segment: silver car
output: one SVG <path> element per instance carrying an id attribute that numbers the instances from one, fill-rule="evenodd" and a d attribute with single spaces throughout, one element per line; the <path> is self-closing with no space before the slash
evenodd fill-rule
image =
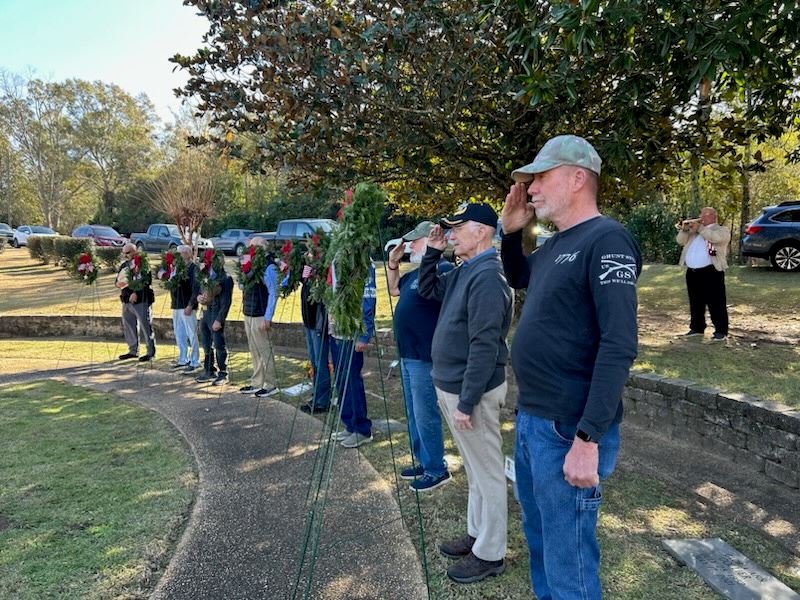
<path id="1" fill-rule="evenodd" d="M 211 238 L 214 249 L 219 249 L 226 253 L 232 253 L 237 255 L 241 255 L 246 247 L 248 242 L 248 237 L 255 231 L 248 229 L 228 229 Z"/>

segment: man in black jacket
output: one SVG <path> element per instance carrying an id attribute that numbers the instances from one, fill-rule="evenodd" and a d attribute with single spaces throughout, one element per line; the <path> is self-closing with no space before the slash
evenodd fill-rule
<path id="1" fill-rule="evenodd" d="M 224 331 L 225 324 L 232 300 L 233 280 L 223 268 L 219 273 L 214 273 L 212 277 L 218 282 L 219 286 L 217 293 L 211 297 L 204 292 L 197 295 L 198 302 L 204 306 L 203 314 L 201 320 L 201 330 L 204 353 L 204 372 L 196 380 L 199 384 L 211 381 L 214 386 L 224 385 L 228 382 L 227 359 L 227 352 Z"/>
<path id="2" fill-rule="evenodd" d="M 139 358 L 139 362 L 146 362 L 154 358 L 156 353 L 155 342 L 152 326 L 152 315 L 151 306 L 154 302 L 154 296 L 150 283 L 151 273 L 140 273 L 145 286 L 138 291 L 131 289 L 128 284 L 128 275 L 133 263 L 137 250 L 133 244 L 128 243 L 123 246 L 121 253 L 123 261 L 118 271 L 115 286 L 120 289 L 120 300 L 122 304 L 122 321 L 125 340 L 128 346 L 128 352 L 119 356 L 120 361 L 138 357 L 139 333 L 140 329 L 147 343 L 147 353 Z"/>
<path id="3" fill-rule="evenodd" d="M 619 223 L 599 213 L 596 200 L 602 159 L 584 138 L 568 135 L 550 139 L 531 163 L 511 173 L 516 182 L 507 197 L 503 213 L 502 261 L 510 286 L 528 291 L 512 345 L 512 362 L 519 390 L 515 462 L 517 490 L 523 513 L 523 525 L 529 548 L 532 585 L 537 598 L 599 600 L 602 595 L 599 574 L 599 549 L 595 533 L 601 497 L 600 480 L 609 476 L 614 468 L 620 442 L 619 426 L 622 416 L 622 392 L 637 351 L 636 282 L 642 266 L 637 243 Z M 551 221 L 559 231 L 527 258 L 522 251 L 522 231 L 534 217 Z"/>
<path id="4" fill-rule="evenodd" d="M 441 410 L 447 421 L 463 459 L 469 484 L 467 537 L 441 544 L 439 548 L 443 555 L 461 560 L 447 570 L 448 577 L 459 583 L 475 582 L 504 571 L 507 535 L 507 496 L 499 419 L 506 393 L 505 367 L 509 353 L 505 341 L 512 317 L 512 296 L 502 272 L 502 266 L 492 242 L 497 224 L 497 215 L 488 204 L 466 204 L 433 228 L 428 238 L 428 248 L 422 260 L 418 282 L 418 292 L 422 297 L 441 302 L 441 309 L 432 342 L 431 353 L 433 368 L 431 374 Z M 458 268 L 442 274 L 438 274 L 438 264 L 447 244 L 442 227 L 450 229 L 455 253 L 463 262 Z"/>
<path id="5" fill-rule="evenodd" d="M 330 352 L 330 337 L 328 329 L 327 313 L 324 304 L 314 302 L 311 298 L 311 278 L 313 274 L 310 265 L 305 265 L 303 273 L 301 291 L 301 314 L 305 333 L 307 353 L 312 366 L 313 374 L 313 395 L 311 400 L 299 408 L 308 414 L 326 412 L 330 409 L 331 391 L 331 380 L 329 368 Z"/>

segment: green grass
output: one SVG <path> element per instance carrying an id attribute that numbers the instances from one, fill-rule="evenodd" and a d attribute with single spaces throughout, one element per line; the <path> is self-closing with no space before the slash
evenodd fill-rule
<path id="1" fill-rule="evenodd" d="M 755 529 L 734 522 L 718 511 L 705 509 L 695 501 L 694 496 L 656 478 L 621 467 L 605 486 L 599 533 L 603 556 L 602 579 L 606 596 L 613 599 L 692 600 L 710 600 L 717 597 L 697 575 L 673 561 L 661 547 L 661 540 L 674 537 L 720 536 L 793 588 L 800 589 L 799 561 L 776 542 Z M 509 529 L 508 568 L 504 575 L 473 586 L 459 586 L 446 579 L 445 570 L 452 563 L 438 554 L 435 546 L 439 541 L 464 534 L 467 491 L 463 467 L 451 436 L 446 430 L 446 456 L 454 476 L 453 482 L 431 494 L 420 498 L 425 540 L 425 556 L 429 571 L 432 597 L 437 600 L 530 598 L 527 549 L 522 533 L 520 509 L 509 497 Z M 367 366 L 364 371 L 370 415 L 373 419 L 388 417 L 406 421 L 398 376 L 385 379 L 386 363 L 379 368 Z M 394 433 L 391 438 L 377 433 L 374 442 L 362 447 L 363 454 L 391 486 L 395 485 L 395 470 L 411 465 L 407 434 Z M 34 351 L 44 360 L 56 361 L 64 342 L 0 341 L 0 354 L 5 355 L 17 345 L 16 363 L 23 364 L 25 354 Z M 418 550 L 422 552 L 415 497 L 401 479 L 397 493 L 407 529 Z M 279 355 L 278 362 L 282 388 L 299 382 L 304 376 L 304 361 Z M 101 352 L 104 343 L 69 342 L 66 349 L 72 359 L 85 361 Z M 232 352 L 231 371 L 235 381 L 244 381 L 249 375 L 249 356 L 244 352 Z M 513 415 L 506 414 L 502 424 L 505 453 L 513 453 Z M 161 355 L 149 368 L 167 369 L 171 358 Z"/>
<path id="2" fill-rule="evenodd" d="M 196 481 L 193 461 L 179 434 L 156 414 L 113 399 L 107 395 L 52 381 L 5 386 L 0 392 L 0 516 L 7 527 L 0 529 L 0 597 L 16 599 L 146 597 L 157 579 L 152 570 L 165 566 L 192 502 Z"/>
<path id="3" fill-rule="evenodd" d="M 75 315 L 120 316 L 119 290 L 114 287 L 115 274 L 104 270 L 98 278 L 95 286 L 87 286 L 72 280 L 62 268 L 52 265 L 42 265 L 30 258 L 26 248 L 7 250 L 0 259 L 0 315 L 51 315 L 70 316 Z M 279 322 L 301 322 L 300 290 L 278 301 L 274 319 Z M 157 298 L 152 310 L 155 317 L 171 316 L 168 291 L 157 284 L 152 287 Z M 391 313 L 388 294 L 379 292 L 377 306 L 376 327 L 391 327 Z M 242 320 L 242 294 L 234 288 L 233 300 L 229 315 L 231 320 Z M 386 290 L 385 274 L 382 263 L 376 263 L 377 285 L 379 290 Z M 228 272 L 233 273 L 234 258 L 228 258 L 226 262 Z M 158 259 L 156 255 L 150 255 L 151 265 L 155 265 Z M 410 268 L 408 264 L 404 264 L 404 269 Z"/>

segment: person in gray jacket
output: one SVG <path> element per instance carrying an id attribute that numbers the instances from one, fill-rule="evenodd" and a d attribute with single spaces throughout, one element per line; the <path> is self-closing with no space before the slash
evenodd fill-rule
<path id="1" fill-rule="evenodd" d="M 433 228 L 428 238 L 428 249 L 421 263 L 418 291 L 421 296 L 440 301 L 442 306 L 432 343 L 432 377 L 440 407 L 462 456 L 469 486 L 467 525 L 467 537 L 441 544 L 438 548 L 444 556 L 461 559 L 447 570 L 448 578 L 460 583 L 472 583 L 504 572 L 507 535 L 507 497 L 500 427 L 500 409 L 505 403 L 506 389 L 505 370 L 508 354 L 506 339 L 512 316 L 512 294 L 503 274 L 503 268 L 492 242 L 497 224 L 497 214 L 488 204 L 473 203 L 464 205 Z M 439 260 L 447 245 L 443 228 L 449 230 L 455 253 L 463 262 L 458 268 L 443 274 L 436 273 Z"/>

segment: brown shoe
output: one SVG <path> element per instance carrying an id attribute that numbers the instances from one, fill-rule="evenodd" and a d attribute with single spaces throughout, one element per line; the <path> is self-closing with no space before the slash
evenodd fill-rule
<path id="1" fill-rule="evenodd" d="M 459 559 L 470 554 L 472 548 L 476 540 L 473 536 L 468 535 L 460 539 L 442 543 L 439 546 L 439 550 L 442 555 L 448 558 L 455 559 Z"/>
<path id="2" fill-rule="evenodd" d="M 448 577 L 455 582 L 464 584 L 478 582 L 488 577 L 502 574 L 505 569 L 505 564 L 504 559 L 493 561 L 486 561 L 478 558 L 471 552 L 447 570 Z"/>

